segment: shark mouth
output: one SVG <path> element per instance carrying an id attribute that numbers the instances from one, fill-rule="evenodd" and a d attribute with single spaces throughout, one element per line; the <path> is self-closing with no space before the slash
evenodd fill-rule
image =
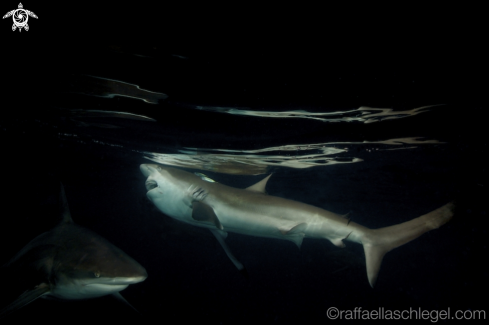
<path id="1" fill-rule="evenodd" d="M 138 283 L 143 281 L 148 277 L 144 275 L 140 275 L 142 276 L 124 277 L 118 277 L 112 278 L 108 277 L 96 279 L 92 279 L 81 285 L 86 286 L 96 285 L 101 286 L 126 286 L 132 284 Z"/>
<path id="2" fill-rule="evenodd" d="M 145 188 L 146 186 L 147 191 L 149 191 L 157 187 L 158 187 L 158 185 L 156 181 L 151 179 L 147 179 L 145 183 Z"/>

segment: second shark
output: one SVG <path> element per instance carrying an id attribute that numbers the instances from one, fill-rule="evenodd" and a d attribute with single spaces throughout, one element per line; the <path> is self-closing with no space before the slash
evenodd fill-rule
<path id="1" fill-rule="evenodd" d="M 73 223 L 64 192 L 63 185 L 59 194 L 61 222 L 53 229 L 40 235 L 31 241 L 2 268 L 2 272 L 13 275 L 13 278 L 23 275 L 26 280 L 22 280 L 22 285 L 32 285 L 14 301 L 7 306 L 0 310 L 0 318 L 7 315 L 39 298 L 56 298 L 64 300 L 70 300 L 94 298 L 106 295 L 113 295 L 133 308 L 119 293 L 130 285 L 144 281 L 147 276 L 146 270 L 137 262 L 122 251 L 102 237 L 87 229 Z"/>

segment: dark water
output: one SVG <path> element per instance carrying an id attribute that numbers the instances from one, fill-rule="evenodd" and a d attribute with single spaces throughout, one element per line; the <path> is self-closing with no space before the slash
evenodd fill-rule
<path id="1" fill-rule="evenodd" d="M 34 59 L 33 51 L 7 57 L 14 62 L 32 62 L 32 67 L 1 77 L 11 85 L 3 88 L 1 128 L 3 184 L 0 262 L 5 263 L 31 239 L 56 224 L 54 198 L 59 180 L 63 182 L 74 221 L 105 237 L 143 265 L 150 275 L 146 281 L 129 287 L 121 293 L 142 315 L 138 315 L 109 297 L 78 302 L 35 301 L 7 319 L 12 322 L 43 318 L 120 321 L 129 319 L 149 323 L 166 323 L 172 320 L 221 323 L 258 322 L 269 323 L 328 322 L 327 308 L 375 310 L 383 307 L 387 310 L 479 310 L 487 310 L 487 302 L 480 298 L 487 292 L 486 167 L 487 140 L 480 84 L 455 66 L 446 71 L 433 52 L 424 56 L 413 50 L 400 54 L 391 48 L 393 64 L 383 60 L 388 45 L 356 57 L 353 45 L 335 53 L 315 48 L 314 35 L 309 38 L 294 37 L 287 43 L 284 30 L 276 45 L 269 44 L 270 35 L 253 32 L 251 41 L 242 30 L 231 45 L 208 43 L 191 33 L 187 44 L 183 40 L 107 42 L 100 45 L 72 42 L 65 45 L 50 40 Z M 144 176 L 138 171 L 141 163 L 157 162 L 202 173 L 223 184 L 244 189 L 274 172 L 266 188 L 269 194 L 311 204 L 340 214 L 349 213 L 353 221 L 370 228 L 395 225 L 426 213 L 454 199 L 458 204 L 456 217 L 449 223 L 386 255 L 374 290 L 368 285 L 362 246 L 349 242 L 343 250 L 324 240 L 305 239 L 300 250 L 288 242 L 230 233 L 227 243 L 249 272 L 249 280 L 238 273 L 209 231 L 181 224 L 160 213 L 145 196 Z M 28 40 L 36 40 L 35 30 L 47 27 L 33 21 Z M 9 289 L 18 285 L 6 279 Z"/>

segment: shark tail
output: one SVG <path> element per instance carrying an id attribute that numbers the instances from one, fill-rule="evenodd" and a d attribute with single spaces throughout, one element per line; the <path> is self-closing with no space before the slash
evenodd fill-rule
<path id="1" fill-rule="evenodd" d="M 429 231 L 438 228 L 447 222 L 453 217 L 454 213 L 455 204 L 451 202 L 443 206 L 426 214 L 412 220 L 392 226 L 376 229 L 370 229 L 367 233 L 364 240 L 362 240 L 366 259 L 367 273 L 369 282 L 372 288 L 377 279 L 380 268 L 384 255 L 391 250 L 409 242 Z"/>

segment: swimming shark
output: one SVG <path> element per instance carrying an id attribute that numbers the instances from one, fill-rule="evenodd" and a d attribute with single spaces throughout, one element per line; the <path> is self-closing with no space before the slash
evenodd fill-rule
<path id="1" fill-rule="evenodd" d="M 435 210 L 406 222 L 388 227 L 377 229 L 370 229 L 353 222 L 347 217 L 314 206 L 291 200 L 266 194 L 265 188 L 271 174 L 259 182 L 245 189 L 239 189 L 217 183 L 183 170 L 156 164 L 141 164 L 140 169 L 146 180 L 147 197 L 166 215 L 189 224 L 210 229 L 224 249 L 229 258 L 240 271 L 244 271 L 244 266 L 235 258 L 224 240 L 228 232 L 232 232 L 259 237 L 277 238 L 291 241 L 299 247 L 305 237 L 327 239 L 337 247 L 345 247 L 344 241 L 350 241 L 364 245 L 368 282 L 373 287 L 377 279 L 382 260 L 385 254 L 393 249 L 409 242 L 429 231 L 440 227 L 453 217 L 455 204 L 450 202 Z"/>
<path id="2" fill-rule="evenodd" d="M 21 278 L 23 284 L 27 283 L 31 287 L 19 296 L 16 300 L 0 310 L 0 318 L 5 316 L 39 298 L 50 298 L 68 300 L 85 299 L 98 297 L 106 295 L 113 295 L 133 308 L 122 296 L 119 292 L 132 284 L 144 281 L 147 277 L 147 272 L 141 265 L 118 248 L 99 235 L 85 228 L 73 223 L 62 184 L 59 196 L 61 222 L 54 228 L 37 236 L 24 247 L 6 264 L 2 268 L 2 272 L 9 274 L 14 278 Z"/>

